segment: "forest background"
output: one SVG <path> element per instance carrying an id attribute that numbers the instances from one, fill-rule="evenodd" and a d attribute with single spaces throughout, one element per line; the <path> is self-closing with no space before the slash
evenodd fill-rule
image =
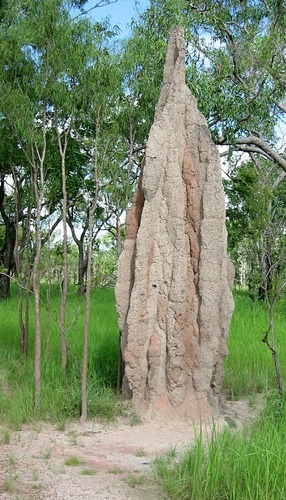
<path id="1" fill-rule="evenodd" d="M 177 0 L 152 0 L 146 9 L 134 2 L 137 14 L 124 38 L 120 36 L 118 27 L 93 15 L 105 4 L 112 4 L 116 1 L 46 0 L 0 0 L 0 42 L 1 46 L 0 89 L 0 246 L 2 317 L 1 330 L 3 381 L 13 385 L 14 398 L 6 397 L 3 389 L 1 395 L 1 412 L 19 425 L 33 416 L 49 417 L 58 419 L 80 415 L 83 420 L 96 413 L 109 413 L 111 407 L 122 408 L 113 391 L 116 386 L 120 390 L 120 379 L 117 375 L 118 339 L 113 292 L 117 261 L 124 239 L 124 218 L 135 188 L 161 85 L 168 33 L 173 24 L 184 26 L 186 39 L 187 83 L 208 123 L 214 141 L 221 153 L 227 199 L 227 219 L 230 254 L 236 268 L 236 288 L 245 291 L 237 300 L 261 301 L 266 318 L 258 333 L 271 350 L 275 364 L 274 386 L 282 393 L 282 378 L 276 351 L 275 326 L 275 307 L 285 288 L 285 181 L 286 169 L 285 146 L 285 2 L 248 0 L 221 0 L 217 2 Z M 257 372 L 252 364 L 255 391 L 264 389 L 271 376 L 267 370 Z M 239 395 L 242 391 L 232 379 L 228 390 Z"/>

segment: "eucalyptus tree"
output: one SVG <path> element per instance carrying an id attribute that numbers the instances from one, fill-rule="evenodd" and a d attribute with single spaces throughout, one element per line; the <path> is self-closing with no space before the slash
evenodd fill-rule
<path id="1" fill-rule="evenodd" d="M 60 158 L 61 172 L 61 185 L 62 199 L 61 204 L 63 235 L 63 274 L 59 324 L 62 352 L 62 370 L 66 371 L 67 359 L 67 352 L 65 314 L 65 310 L 68 294 L 68 211 L 74 197 L 69 187 L 74 190 L 74 186 L 69 178 L 73 172 L 75 179 L 79 179 L 77 164 L 71 169 L 68 156 L 73 156 L 77 146 L 77 156 L 80 157 L 80 150 L 84 147 L 87 121 L 86 116 L 89 109 L 93 109 L 103 84 L 103 77 L 99 69 L 105 64 L 106 44 L 106 40 L 113 35 L 106 25 L 93 23 L 86 19 L 71 19 L 69 11 L 63 9 L 63 13 L 58 11 L 58 21 L 55 29 L 53 50 L 50 60 L 50 69 L 52 74 L 56 76 L 51 84 L 50 99 L 50 105 L 52 110 L 51 123 L 51 128 L 55 130 Z M 81 170 L 85 171 L 83 181 L 86 182 L 86 161 L 81 154 L 81 159 L 85 164 L 80 166 Z"/>
<path id="2" fill-rule="evenodd" d="M 102 40 L 102 48 L 101 57 L 97 59 L 97 64 L 87 72 L 85 86 L 89 86 L 91 90 L 90 100 L 82 101 L 80 107 L 82 116 L 76 118 L 75 125 L 74 138 L 80 145 L 83 163 L 81 168 L 77 170 L 76 183 L 73 188 L 73 179 L 67 179 L 70 183 L 69 194 L 68 221 L 73 239 L 77 246 L 79 259 L 78 272 L 78 292 L 81 296 L 85 290 L 85 282 L 89 252 L 88 248 L 90 236 L 89 224 L 90 212 L 93 203 L 94 191 L 94 140 L 98 133 L 96 127 L 98 118 L 97 114 L 100 110 L 100 133 L 97 139 L 98 191 L 97 196 L 97 204 L 93 217 L 93 226 L 92 237 L 93 243 L 102 230 L 107 228 L 117 210 L 114 198 L 111 194 L 120 181 L 128 153 L 128 147 L 122 135 L 122 130 L 120 126 L 121 100 L 122 90 L 120 69 L 118 63 L 118 55 L 113 53 L 108 41 L 113 32 L 108 31 L 107 38 Z"/>
<path id="3" fill-rule="evenodd" d="M 15 219 L 16 215 L 14 211 L 11 216 L 6 206 L 10 204 L 7 200 L 7 194 L 5 191 L 5 172 L 1 171 L 0 188 L 0 209 L 1 217 L 5 230 L 5 238 L 1 246 L 0 259 L 2 269 L 1 270 L 1 299 L 7 299 L 10 295 L 10 276 L 13 270 L 15 264 L 13 259 L 16 236 L 16 228 Z"/>
<path id="4" fill-rule="evenodd" d="M 117 127 L 116 123 L 118 103 L 120 92 L 120 81 L 116 58 L 109 52 L 106 40 L 102 40 L 101 48 L 104 55 L 98 60 L 95 68 L 86 75 L 93 97 L 86 104 L 82 102 L 81 107 L 85 112 L 86 126 L 84 130 L 83 146 L 90 160 L 86 178 L 86 187 L 91 181 L 91 189 L 85 190 L 86 206 L 86 216 L 82 231 L 89 235 L 86 251 L 86 292 L 85 296 L 86 304 L 84 327 L 84 337 L 81 385 L 82 389 L 81 408 L 81 420 L 87 420 L 87 380 L 89 325 L 91 301 L 92 252 L 95 239 L 98 233 L 111 216 L 112 212 L 104 195 L 107 186 L 110 182 L 110 167 L 113 157 L 120 154 L 120 145 L 113 132 Z"/>
<path id="5" fill-rule="evenodd" d="M 33 267 L 33 290 L 35 298 L 35 398 L 36 408 L 40 403 L 41 338 L 40 307 L 41 249 L 43 242 L 42 218 L 49 216 L 47 203 L 52 189 L 47 190 L 47 180 L 51 181 L 51 163 L 47 153 L 53 150 L 53 156 L 57 161 L 57 169 L 56 181 L 60 178 L 61 200 L 60 206 L 63 219 L 63 288 L 59 321 L 63 372 L 66 368 L 67 358 L 67 346 L 65 334 L 65 305 L 67 300 L 68 280 L 67 230 L 68 189 L 67 180 L 69 147 L 73 148 L 74 141 L 83 141 L 84 133 L 78 135 L 78 128 L 83 128 L 83 118 L 87 110 L 93 108 L 98 92 L 98 77 L 97 69 L 106 50 L 105 40 L 113 34 L 106 26 L 93 23 L 83 18 L 72 19 L 69 11 L 70 3 L 63 0 L 45 0 L 41 2 L 33 0 L 28 3 L 24 0 L 11 1 L 7 0 L 7 9 L 0 27 L 2 56 L 0 92 L 0 105 L 1 115 L 13 130 L 19 148 L 24 156 L 32 177 L 35 201 L 34 215 L 35 233 L 35 255 Z M 103 89 L 103 78 L 99 84 Z M 57 199 L 52 204 L 55 208 Z M 57 154 L 55 149 L 57 143 Z"/>
<path id="6" fill-rule="evenodd" d="M 227 208 L 227 221 L 230 253 L 237 270 L 241 267 L 241 259 L 245 265 L 246 285 L 253 299 L 264 300 L 267 307 L 269 322 L 269 327 L 263 334 L 262 340 L 267 346 L 271 352 L 275 367 L 278 391 L 282 394 L 282 378 L 280 372 L 276 348 L 275 321 L 274 313 L 277 302 L 284 293 L 286 284 L 286 264 L 285 260 L 286 244 L 285 232 L 286 228 L 286 217 L 285 178 L 284 171 L 279 171 L 278 165 L 271 165 L 268 160 L 263 160 L 258 163 L 248 162 L 239 164 L 225 184 L 228 201 Z"/>
<path id="7" fill-rule="evenodd" d="M 32 1 L 29 6 L 21 1 L 12 3 L 8 1 L 6 15 L 1 24 L 1 40 L 2 56 L 4 64 L 1 68 L 1 83 L 0 94 L 1 111 L 8 123 L 14 130 L 20 148 L 30 166 L 36 202 L 35 219 L 35 256 L 33 272 L 33 285 L 35 300 L 35 405 L 39 408 L 41 383 L 40 379 L 41 359 L 40 293 L 39 285 L 40 277 L 41 235 L 41 214 L 44 201 L 45 187 L 45 175 L 44 166 L 46 154 L 46 138 L 48 123 L 48 96 L 46 90 L 46 86 L 48 78 L 48 61 L 49 55 L 46 45 L 42 55 L 40 51 L 44 44 L 38 31 L 34 31 L 32 38 L 31 33 L 35 26 L 31 26 L 31 15 L 36 7 Z M 47 24 L 51 21 L 48 16 Z"/>
<path id="8" fill-rule="evenodd" d="M 237 274 L 236 278 L 238 283 L 242 281 L 254 299 L 258 297 L 263 300 L 272 287 L 273 267 L 275 260 L 279 265 L 275 272 L 280 269 L 282 276 L 285 270 L 281 264 L 281 251 L 278 258 L 275 238 L 269 236 L 275 233 L 277 238 L 282 240 L 285 229 L 285 196 L 283 195 L 285 187 L 285 178 L 284 171 L 280 172 L 279 167 L 264 159 L 259 162 L 250 161 L 237 164 L 230 163 L 228 179 L 223 180 L 227 197 L 227 221 L 229 252 L 236 268 Z M 244 269 L 242 279 L 239 275 L 242 268 Z"/>
<path id="9" fill-rule="evenodd" d="M 62 24 L 58 28 L 60 36 L 55 39 L 57 54 L 61 54 L 60 58 L 55 59 L 51 65 L 53 72 L 58 75 L 51 92 L 52 106 L 52 127 L 56 132 L 61 163 L 61 177 L 62 199 L 61 207 L 63 226 L 63 269 L 62 292 L 60 310 L 60 333 L 62 352 L 62 370 L 66 371 L 67 359 L 67 351 L 65 315 L 65 310 L 68 294 L 68 242 L 67 227 L 71 220 L 69 208 L 74 205 L 77 198 L 74 194 L 74 184 L 71 179 L 72 173 L 79 182 L 79 175 L 81 170 L 83 176 L 77 187 L 77 191 L 83 190 L 83 186 L 91 182 L 88 156 L 84 157 L 86 146 L 92 137 L 90 146 L 91 158 L 93 158 L 93 147 L 94 136 L 90 135 L 90 130 L 94 130 L 97 138 L 97 119 L 98 107 L 102 107 L 103 95 L 109 97 L 108 82 L 112 80 L 112 69 L 109 65 L 108 41 L 114 34 L 106 24 L 93 23 L 86 19 L 72 20 L 65 11 L 65 18 L 62 18 Z M 88 203 L 88 225 L 90 229 L 90 216 L 93 220 L 94 211 L 97 207 L 98 198 L 91 195 L 90 207 Z M 77 158 L 82 161 L 71 169 L 69 161 L 69 154 L 73 159 L 76 148 Z M 90 189 L 94 193 L 94 182 Z M 89 238 L 93 237 L 89 228 Z M 87 252 L 87 268 L 89 256 Z M 89 193 L 85 198 L 89 200 Z M 88 120 L 94 120 L 93 124 Z"/>
<path id="10" fill-rule="evenodd" d="M 140 113 L 144 126 L 151 123 L 162 77 L 164 56 L 169 28 L 178 23 L 184 27 L 187 44 L 186 58 L 187 66 L 187 83 L 198 101 L 199 107 L 207 120 L 216 144 L 225 146 L 225 155 L 230 155 L 235 151 L 264 157 L 286 170 L 286 161 L 283 147 L 277 133 L 277 126 L 285 122 L 286 104 L 285 85 L 285 35 L 286 15 L 285 2 L 250 0 L 222 0 L 215 2 L 200 0 L 151 0 L 150 6 L 132 26 L 132 34 L 125 47 L 125 57 L 129 64 L 128 77 L 129 100 L 134 96 L 135 112 Z"/>
<path id="11" fill-rule="evenodd" d="M 89 229 L 89 216 L 94 192 L 93 165 L 93 143 L 94 125 L 93 120 L 89 121 L 88 115 L 91 113 L 86 113 L 87 122 L 83 132 L 85 136 L 77 138 L 77 143 L 81 148 L 80 155 L 77 155 L 80 163 L 75 160 L 73 165 L 74 169 L 68 169 L 69 174 L 67 180 L 68 199 L 67 222 L 74 242 L 77 248 L 78 253 L 77 280 L 78 296 L 84 295 L 86 288 L 85 284 L 88 259 L 88 246 L 90 234 Z M 106 131 L 102 124 L 101 133 L 104 137 L 104 139 L 99 138 L 97 146 L 99 153 L 99 159 L 101 167 L 104 166 L 100 171 L 101 175 L 98 180 L 97 206 L 93 218 L 93 244 L 98 235 L 112 215 L 114 208 L 107 202 L 105 194 L 109 176 L 109 159 L 114 149 L 114 145 L 109 142 Z M 110 95 L 106 86 L 105 91 L 107 96 Z"/>

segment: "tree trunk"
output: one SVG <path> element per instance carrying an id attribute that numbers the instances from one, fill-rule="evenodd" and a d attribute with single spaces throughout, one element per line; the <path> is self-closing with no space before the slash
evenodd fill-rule
<path id="1" fill-rule="evenodd" d="M 121 231 L 120 212 L 120 207 L 119 200 L 117 204 L 116 217 L 116 243 L 117 257 L 119 258 L 122 249 L 121 246 Z"/>
<path id="2" fill-rule="evenodd" d="M 35 308 L 35 335 L 34 358 L 34 369 L 35 391 L 35 408 L 38 409 L 40 405 L 41 381 L 41 334 L 40 311 L 40 267 L 41 245 L 41 205 L 42 199 L 38 192 L 37 188 L 35 188 L 37 201 L 36 226 L 36 252 L 33 271 L 33 285 Z M 37 182 L 37 178 L 35 174 L 35 187 Z"/>
<path id="3" fill-rule="evenodd" d="M 7 274 L 1 274 L 1 280 L 2 284 L 1 291 L 1 300 L 5 300 L 9 298 L 10 296 L 10 277 L 7 272 Z"/>
<path id="4" fill-rule="evenodd" d="M 86 290 L 85 281 L 85 277 L 87 272 L 88 262 L 88 258 L 84 258 L 84 243 L 82 239 L 79 240 L 78 251 L 78 296 L 81 296 L 85 294 Z"/>
<path id="5" fill-rule="evenodd" d="M 86 306 L 84 328 L 83 362 L 82 367 L 81 393 L 82 397 L 81 402 L 81 420 L 84 421 L 87 419 L 87 378 L 88 356 L 89 321 L 90 319 L 91 291 L 91 263 L 92 257 L 93 235 L 93 220 L 96 208 L 98 195 L 98 183 L 97 150 L 97 146 L 99 130 L 100 114 L 99 110 L 97 120 L 94 153 L 94 173 L 95 193 L 89 213 L 89 221 L 88 225 L 89 229 L 89 238 L 87 254 L 86 292 Z"/>
<path id="6" fill-rule="evenodd" d="M 83 359 L 82 370 L 82 391 L 81 414 L 81 418 L 84 422 L 87 418 L 87 377 L 88 355 L 88 348 L 89 326 L 90 314 L 91 292 L 91 265 L 92 243 L 92 214 L 90 214 L 91 221 L 89 225 L 90 227 L 90 238 L 88 248 L 87 274 L 86 281 L 86 308 L 85 312 L 84 333 Z"/>
<path id="7" fill-rule="evenodd" d="M 14 223 L 9 221 L 8 218 L 4 221 L 5 223 L 5 242 L 2 250 L 1 261 L 5 269 L 5 273 L 1 273 L 1 299 L 4 300 L 10 298 L 10 276 L 12 271 L 14 267 L 14 261 L 15 235 L 15 227 Z"/>
<path id="8" fill-rule="evenodd" d="M 5 194 L 5 175 L 4 173 L 1 174 L 0 191 L 0 211 L 5 227 L 5 239 L 3 247 L 0 255 L 0 259 L 5 271 L 4 273 L 0 273 L 1 279 L 1 299 L 4 300 L 9 298 L 10 294 L 10 274 L 14 266 L 14 262 L 13 262 L 15 243 L 16 235 L 15 222 L 8 217 L 5 208 L 4 204 Z"/>
<path id="9" fill-rule="evenodd" d="M 34 356 L 34 370 L 35 392 L 35 409 L 38 410 L 40 406 L 41 390 L 41 331 L 40 308 L 40 276 L 41 250 L 42 246 L 41 233 L 41 213 L 45 192 L 45 185 L 44 164 L 46 152 L 46 107 L 44 103 L 43 112 L 43 128 L 42 132 L 43 138 L 43 148 L 41 153 L 36 143 L 31 149 L 32 156 L 31 160 L 31 164 L 33 172 L 33 182 L 36 201 L 36 210 L 35 233 L 36 233 L 35 256 L 33 270 L 33 286 L 35 310 L 35 333 Z M 37 154 L 37 161 L 35 157 L 34 146 Z M 28 298 L 27 296 L 26 307 L 28 307 Z"/>
<path id="10" fill-rule="evenodd" d="M 27 357 L 27 345 L 26 338 L 25 325 L 23 319 L 23 289 L 20 285 L 19 290 L 19 316 L 20 336 L 20 343 L 21 351 L 24 357 Z"/>
<path id="11" fill-rule="evenodd" d="M 16 273 L 19 286 L 19 315 L 20 337 L 20 345 L 22 354 L 26 359 L 28 352 L 28 342 L 29 320 L 30 281 L 31 273 L 31 258 L 29 248 L 31 229 L 31 203 L 28 208 L 28 212 L 25 225 L 22 226 L 22 234 L 21 243 L 19 246 L 19 231 L 18 208 L 16 215 L 16 231 L 15 254 Z M 26 246 L 26 257 L 23 267 L 23 258 L 22 260 L 23 251 Z M 16 183 L 16 177 L 15 179 L 15 185 Z M 23 307 L 24 303 L 26 307 Z M 18 207 L 18 200 L 17 205 Z"/>
<path id="12" fill-rule="evenodd" d="M 45 332 L 45 344 L 46 356 L 49 356 L 50 350 L 50 308 L 51 288 L 51 281 L 50 274 L 49 272 L 48 279 L 47 298 L 47 308 L 46 313 Z"/>
<path id="13" fill-rule="evenodd" d="M 80 238 L 77 237 L 74 226 L 73 222 L 73 218 L 70 212 L 68 210 L 68 215 L 67 222 L 71 231 L 73 239 L 77 246 L 78 250 L 78 271 L 77 276 L 78 296 L 84 295 L 86 291 L 85 282 L 85 278 L 87 270 L 87 258 L 84 257 L 84 241 L 88 225 L 84 225 Z"/>
<path id="14" fill-rule="evenodd" d="M 11 273 L 14 268 L 14 253 L 16 233 L 15 226 L 14 222 L 9 222 L 8 226 L 5 224 L 6 228 L 5 247 L 5 253 L 3 257 L 3 263 L 6 268 L 6 275 L 2 275 L 2 288 L 1 299 L 5 299 L 9 298 L 10 294 L 10 277 Z"/>
<path id="15" fill-rule="evenodd" d="M 56 131 L 58 140 L 58 144 L 61 157 L 61 166 L 62 188 L 63 201 L 62 206 L 63 237 L 63 277 L 61 291 L 60 316 L 60 337 L 62 364 L 62 371 L 65 375 L 67 366 L 67 353 L 66 330 L 66 307 L 68 292 L 68 252 L 67 229 L 67 199 L 66 176 L 66 164 L 65 164 L 67 144 L 68 130 L 65 130 L 64 135 L 64 142 L 62 145 L 62 135 L 58 121 L 57 112 L 56 115 Z"/>

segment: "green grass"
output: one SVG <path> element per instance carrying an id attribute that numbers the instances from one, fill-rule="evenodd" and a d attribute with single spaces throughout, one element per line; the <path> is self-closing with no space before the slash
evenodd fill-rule
<path id="1" fill-rule="evenodd" d="M 97 471 L 95 469 L 87 468 L 83 468 L 81 471 L 81 475 L 93 476 L 97 474 Z"/>
<path id="2" fill-rule="evenodd" d="M 0 349 L 0 417 L 2 421 L 18 427 L 32 419 L 47 419 L 58 422 L 62 427 L 67 419 L 80 416 L 81 390 L 80 374 L 71 355 L 69 361 L 66 379 L 62 377 L 61 369 L 59 328 L 56 322 L 51 317 L 49 330 L 50 338 L 50 351 L 48 355 L 45 351 L 45 325 L 46 311 L 42 307 L 42 382 L 41 405 L 37 414 L 34 409 L 34 387 L 33 364 L 34 338 L 34 318 L 33 303 L 31 299 L 30 314 L 29 348 L 27 361 L 21 356 L 20 349 L 18 314 L 18 302 L 17 289 L 13 285 L 11 299 L 0 303 L 0 322 L 1 326 Z M 100 289 L 93 292 L 90 325 L 89 358 L 88 365 L 88 401 L 89 415 L 110 420 L 125 410 L 115 391 L 117 372 L 118 346 L 118 328 L 115 308 L 114 291 L 110 289 Z M 67 307 L 67 325 L 77 316 L 72 327 L 67 331 L 67 339 L 68 345 L 80 368 L 82 360 L 83 332 L 85 298 L 78 298 L 75 289 L 71 287 Z M 51 315 L 58 318 L 60 296 L 57 288 L 53 288 L 50 307 Z M 42 292 L 43 302 L 46 296 L 46 291 L 44 286 Z"/>
<path id="3" fill-rule="evenodd" d="M 32 472 L 32 481 L 38 481 L 39 479 L 39 474 L 37 470 L 35 469 L 33 469 Z"/>
<path id="4" fill-rule="evenodd" d="M 68 466 L 72 466 L 77 467 L 75 466 L 83 465 L 85 462 L 81 459 L 75 456 L 71 456 L 67 458 L 66 458 L 64 462 L 64 464 Z"/>
<path id="5" fill-rule="evenodd" d="M 13 493 L 18 490 L 19 486 L 19 479 L 18 474 L 14 474 L 10 473 L 5 477 L 3 484 L 3 489 L 8 493 Z"/>
<path id="6" fill-rule="evenodd" d="M 155 465 L 160 482 L 171 499 L 186 500 L 239 500 L 281 500 L 286 498 L 286 483 L 285 479 L 286 463 L 286 449 L 285 445 L 286 429 L 286 417 L 285 400 L 280 407 L 277 399 L 268 403 L 266 412 L 255 422 L 251 429 L 246 428 L 239 432 L 232 432 L 228 427 L 220 434 L 214 430 L 208 446 L 202 439 L 202 435 L 198 436 L 195 445 L 177 462 L 174 457 L 161 457 L 156 460 Z"/>
<path id="7" fill-rule="evenodd" d="M 237 292 L 234 294 L 235 300 L 235 308 L 231 324 L 230 333 L 228 343 L 229 355 L 226 359 L 225 366 L 225 373 L 224 386 L 230 398 L 236 399 L 258 393 L 263 393 L 276 387 L 275 371 L 272 356 L 266 345 L 262 343 L 262 339 L 268 327 L 268 322 L 267 309 L 264 303 L 258 302 L 253 302 L 247 294 L 242 292 Z M 276 347 L 282 376 L 285 380 L 286 370 L 286 357 L 284 356 L 286 317 L 285 301 L 281 301 L 278 305 L 275 317 Z"/>
<path id="8" fill-rule="evenodd" d="M 78 417 L 80 413 L 81 391 L 80 374 L 76 365 L 81 366 L 82 355 L 84 312 L 85 298 L 78 298 L 74 287 L 70 287 L 67 308 L 67 325 L 76 317 L 74 323 L 67 333 L 67 341 L 73 356 L 70 355 L 66 379 L 62 377 L 61 369 L 59 328 L 54 318 L 58 318 L 60 297 L 59 290 L 56 286 L 52 288 L 50 309 L 51 315 L 49 332 L 50 338 L 50 354 L 45 353 L 45 328 L 46 310 L 42 306 L 42 384 L 41 405 L 39 411 L 35 414 L 34 403 L 33 352 L 34 348 L 34 321 L 33 302 L 31 298 L 30 316 L 29 349 L 27 361 L 20 354 L 17 287 L 12 285 L 12 298 L 0 304 L 0 322 L 1 326 L 0 349 L 0 417 L 3 422 L 18 427 L 34 418 L 56 420 L 60 428 L 64 429 L 67 419 Z M 224 385 L 229 397 L 234 399 L 265 391 L 275 386 L 275 373 L 271 354 L 261 340 L 268 326 L 267 310 L 264 304 L 252 302 L 246 293 L 239 292 L 235 294 L 236 307 L 234 312 L 229 339 L 229 354 L 225 364 L 225 380 Z M 124 408 L 115 391 L 117 372 L 118 342 L 118 328 L 115 308 L 114 289 L 100 289 L 93 292 L 91 314 L 88 371 L 88 403 L 89 415 L 111 420 L 117 415 L 124 412 Z M 281 355 L 284 343 L 285 307 L 282 303 L 278 305 L 275 321 L 278 354 L 283 379 L 286 373 L 286 357 Z M 42 286 L 42 300 L 45 301 L 46 287 Z"/>
<path id="9" fill-rule="evenodd" d="M 185 500 L 259 500 L 263 499 L 274 500 L 286 498 L 286 449 L 284 445 L 286 436 L 286 417 L 285 402 L 276 396 L 268 400 L 265 413 L 250 428 L 239 431 L 229 428 L 221 433 L 214 432 L 207 446 L 199 435 L 193 448 L 180 459 L 174 450 L 156 461 L 156 469 L 159 479 L 170 498 Z M 35 414 L 33 403 L 33 311 L 31 303 L 31 324 L 29 340 L 29 353 L 26 361 L 21 357 L 19 346 L 19 330 L 17 314 L 18 301 L 16 289 L 12 288 L 13 295 L 11 300 L 0 304 L 1 335 L 0 340 L 0 417 L 2 422 L 18 426 L 33 419 L 49 419 L 57 422 L 59 427 L 64 429 L 67 420 L 80 415 L 81 384 L 80 376 L 74 362 L 70 359 L 66 379 L 61 374 L 59 333 L 57 323 L 50 320 L 50 354 L 45 353 L 44 334 L 42 349 L 42 389 L 40 410 Z M 253 303 L 246 293 L 238 292 L 234 294 L 236 306 L 231 325 L 229 340 L 229 355 L 226 361 L 224 387 L 230 398 L 246 397 L 250 400 L 258 393 L 275 394 L 276 381 L 273 360 L 270 352 L 261 340 L 268 327 L 267 310 L 264 303 Z M 123 412 L 125 408 L 115 392 L 118 349 L 118 331 L 113 290 L 98 290 L 93 292 L 90 331 L 88 394 L 89 415 L 109 419 Z M 74 289 L 71 289 L 67 308 L 67 323 L 73 319 L 77 310 L 76 319 L 67 336 L 69 346 L 80 367 L 82 356 L 84 309 L 84 298 L 79 300 Z M 276 343 L 282 378 L 286 375 L 285 339 L 286 313 L 285 301 L 280 300 L 275 315 Z M 55 288 L 52 295 L 51 311 L 54 316 L 58 316 L 60 296 Z M 17 482 L 11 473 L 5 484 L 6 491 L 14 489 Z M 133 486 L 144 483 L 144 475 L 127 479 Z M 64 462 L 68 465 L 84 465 L 77 457 L 70 457 Z M 3 431 L 0 442 L 9 444 L 10 432 Z M 89 475 L 89 469 L 82 467 L 83 474 Z M 42 313 L 43 328 L 45 323 L 45 309 Z M 52 453 L 48 449 L 45 458 L 49 459 Z M 141 449 L 137 456 L 143 456 Z M 136 424 L 140 423 L 135 415 Z"/>
<path id="10" fill-rule="evenodd" d="M 123 474 L 124 472 L 125 471 L 119 468 L 111 468 L 113 469 L 109 469 L 108 473 L 109 471 L 109 473 L 117 475 L 118 474 Z"/>
<path id="11" fill-rule="evenodd" d="M 146 451 L 143 449 L 141 448 L 137 450 L 135 454 L 136 457 L 146 457 L 147 455 Z"/>
<path id="12" fill-rule="evenodd" d="M 50 460 L 52 455 L 52 451 L 53 451 L 51 447 L 48 447 L 45 451 L 43 455 L 43 458 L 46 460 Z"/>
<path id="13" fill-rule="evenodd" d="M 144 484 L 146 477 L 144 474 L 136 475 L 129 474 L 125 479 L 128 484 L 133 487 L 135 487 Z"/>
<path id="14" fill-rule="evenodd" d="M 10 432 L 6 429 L 2 431 L 1 434 L 0 440 L 0 444 L 6 444 L 6 445 L 10 444 L 10 439 L 11 437 Z"/>

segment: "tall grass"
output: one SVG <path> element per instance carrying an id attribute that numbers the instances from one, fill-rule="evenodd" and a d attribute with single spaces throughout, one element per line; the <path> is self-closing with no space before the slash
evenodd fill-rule
<path id="1" fill-rule="evenodd" d="M 224 385 L 229 397 L 235 399 L 255 393 L 263 393 L 270 389 L 276 387 L 276 381 L 273 361 L 271 353 L 264 343 L 262 343 L 262 339 L 269 325 L 268 320 L 267 308 L 265 304 L 259 301 L 253 302 L 247 293 L 239 292 L 234 293 L 235 303 L 235 308 L 231 324 L 230 333 L 228 343 L 229 355 L 226 359 L 225 366 L 225 376 Z M 278 303 L 275 318 L 276 346 L 282 377 L 284 379 L 286 374 L 285 339 L 286 317 L 285 300 Z"/>
<path id="2" fill-rule="evenodd" d="M 286 419 L 285 400 L 282 406 L 278 406 L 277 401 L 268 403 L 268 411 L 256 421 L 251 429 L 246 428 L 240 432 L 232 432 L 229 428 L 218 434 L 214 429 L 208 445 L 199 434 L 194 446 L 177 462 L 173 455 L 158 458 L 155 463 L 158 476 L 170 498 L 180 500 L 284 500 L 286 496 L 286 483 L 285 479 L 286 467 L 286 449 L 285 445 L 286 429 Z"/>
<path id="3" fill-rule="evenodd" d="M 28 358 L 24 359 L 20 353 L 20 344 L 18 318 L 18 301 L 16 287 L 12 287 L 12 298 L 0 304 L 0 418 L 18 426 L 34 417 L 41 418 L 48 418 L 59 421 L 71 417 L 77 417 L 80 413 L 81 390 L 80 373 L 82 357 L 84 313 L 84 298 L 78 298 L 75 289 L 70 289 L 67 310 L 67 325 L 72 324 L 66 335 L 70 351 L 67 375 L 64 379 L 61 373 L 59 327 L 56 320 L 58 318 L 60 296 L 58 288 L 53 289 L 50 307 L 51 316 L 49 332 L 50 336 L 50 353 L 45 353 L 45 321 L 47 313 L 43 305 L 42 310 L 42 382 L 41 405 L 39 411 L 35 415 L 33 402 L 34 388 L 33 367 L 34 333 L 34 323 L 33 300 L 30 308 L 31 320 L 30 324 Z M 88 387 L 89 410 L 91 414 L 109 418 L 120 408 L 120 402 L 114 390 L 116 385 L 118 350 L 118 334 L 117 317 L 115 309 L 114 291 L 110 289 L 101 289 L 93 292 L 92 297 L 92 306 L 90 322 L 90 337 Z M 42 300 L 44 305 L 46 294 L 43 289 Z"/>
<path id="4" fill-rule="evenodd" d="M 57 322 L 59 311 L 60 292 L 58 286 L 52 289 L 50 308 L 51 316 L 49 331 L 50 337 L 50 353 L 45 353 L 46 288 L 42 287 L 42 385 L 41 404 L 38 414 L 34 413 L 33 397 L 34 393 L 33 363 L 34 339 L 34 312 L 32 299 L 30 311 L 31 315 L 28 357 L 26 361 L 20 354 L 17 287 L 12 286 L 12 298 L 0 304 L 0 418 L 18 425 L 34 417 L 58 420 L 80 416 L 80 371 L 82 359 L 83 331 L 85 298 L 78 298 L 75 288 L 70 288 L 67 309 L 67 325 L 72 324 L 66 334 L 70 351 L 67 377 L 63 378 L 60 367 L 61 363 L 59 329 Z M 275 373 L 271 354 L 261 340 L 268 326 L 267 311 L 263 304 L 252 302 L 246 294 L 238 292 L 235 296 L 236 306 L 232 322 L 229 340 L 229 356 L 226 361 L 225 370 L 225 387 L 230 397 L 235 398 L 258 392 L 263 392 L 268 388 L 275 387 Z M 100 289 L 93 292 L 90 325 L 90 340 L 88 370 L 88 394 L 90 415 L 98 415 L 110 417 L 121 407 L 114 389 L 116 385 L 118 350 L 118 330 L 113 289 Z M 285 316 L 284 306 L 280 306 L 275 318 L 276 325 L 278 354 L 283 353 Z M 283 377 L 286 370 L 286 357 L 279 355 Z"/>
<path id="5" fill-rule="evenodd" d="M 232 321 L 229 340 L 229 354 L 225 366 L 225 388 L 231 397 L 249 396 L 258 392 L 264 392 L 266 396 L 266 408 L 264 413 L 250 426 L 241 431 L 234 431 L 229 428 L 219 433 L 214 428 L 207 443 L 200 432 L 194 446 L 181 457 L 176 457 L 173 453 L 157 459 L 155 465 L 158 479 L 171 499 L 186 500 L 284 500 L 286 496 L 286 449 L 285 445 L 286 431 L 286 400 L 279 396 L 275 390 L 276 386 L 275 371 L 271 353 L 261 341 L 268 326 L 267 307 L 261 303 L 253 303 L 246 293 L 235 293 L 235 310 Z M 286 364 L 285 353 L 285 304 L 282 300 L 278 305 L 275 317 L 276 337 L 276 344 L 282 375 L 285 379 Z"/>

